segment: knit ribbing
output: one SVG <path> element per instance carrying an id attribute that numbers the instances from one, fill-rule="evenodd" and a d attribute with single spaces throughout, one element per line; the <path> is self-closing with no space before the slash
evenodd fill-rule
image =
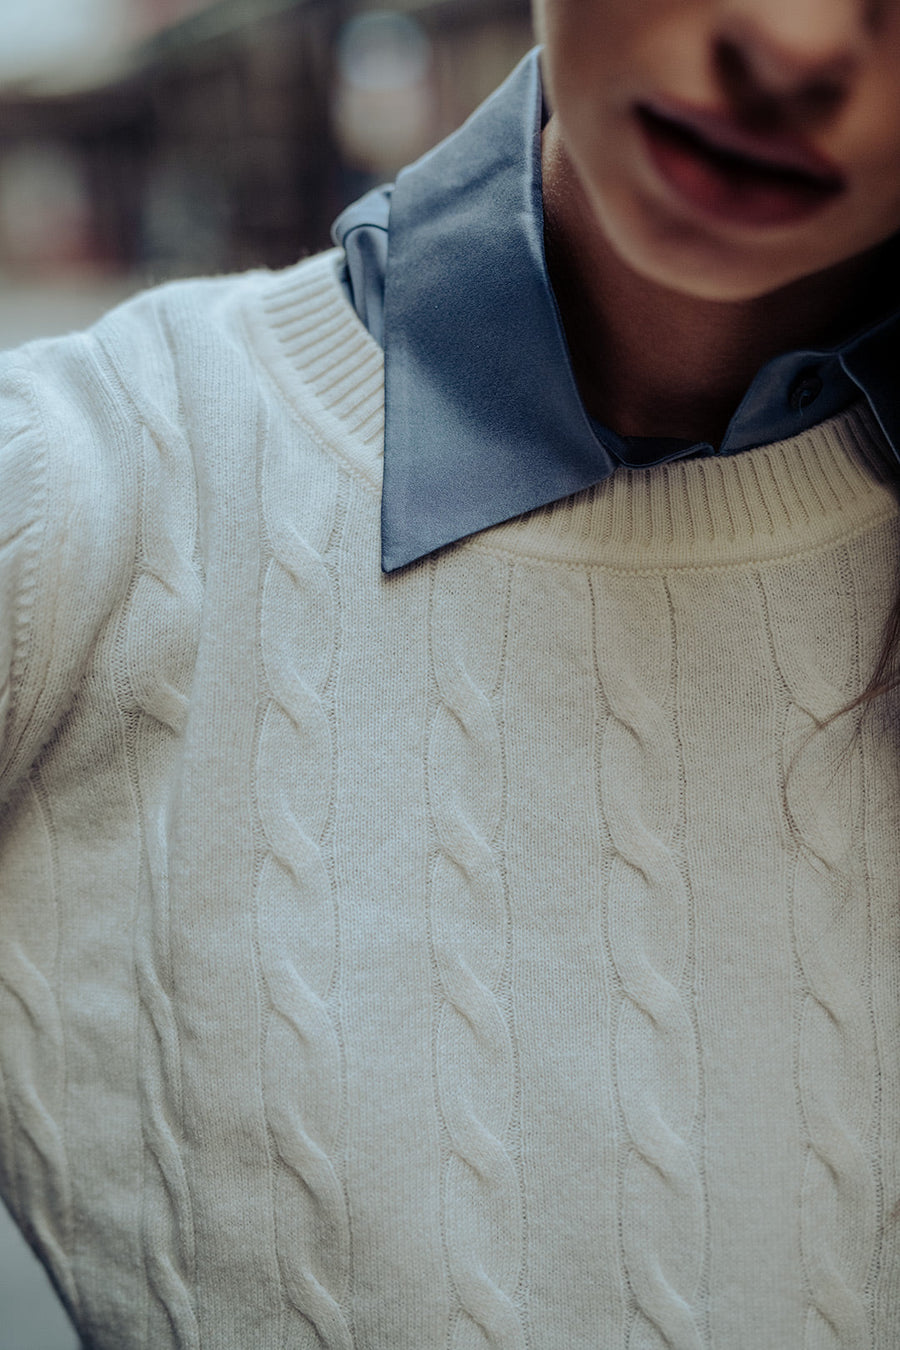
<path id="1" fill-rule="evenodd" d="M 283 388 L 298 408 L 305 412 L 309 406 L 294 378 L 297 373 L 314 397 L 316 416 L 327 423 L 333 441 L 344 447 L 348 435 L 365 454 L 361 466 L 375 477 L 379 471 L 383 425 L 383 353 L 356 318 L 338 282 L 336 271 L 341 254 L 332 250 L 291 273 L 282 274 L 263 288 L 259 309 L 248 309 L 248 319 L 257 342 L 272 362 Z"/>
<path id="2" fill-rule="evenodd" d="M 433 952 L 441 993 L 435 1052 L 439 1106 L 451 1149 L 444 1165 L 442 1217 L 450 1272 L 461 1310 L 451 1339 L 454 1350 L 484 1345 L 496 1350 L 525 1350 L 525 1332 L 514 1299 L 523 1257 L 523 1228 L 520 1184 L 507 1144 L 515 1093 L 516 1064 L 511 1034 L 499 994 L 508 960 L 509 922 L 504 886 L 495 851 L 503 804 L 503 770 L 499 726 L 490 701 L 501 674 L 509 580 L 507 568 L 500 563 L 483 570 L 477 594 L 467 600 L 464 574 L 451 562 L 436 578 L 431 610 L 431 655 L 440 702 L 434 718 L 428 748 L 428 788 L 438 848 L 428 899 Z M 460 601 L 497 617 L 489 629 L 457 619 Z M 478 639 L 486 630 L 492 635 L 489 644 Z"/>
<path id="3" fill-rule="evenodd" d="M 646 570 L 745 563 L 791 556 L 801 547 L 823 547 L 897 514 L 893 492 L 880 480 L 879 461 L 889 455 L 880 429 L 868 409 L 861 404 L 793 439 L 740 455 L 694 459 L 635 471 L 620 470 L 602 484 L 473 537 L 466 546 L 498 549 L 555 562 Z M 336 274 L 341 255 L 336 250 L 305 263 L 266 286 L 258 306 L 248 307 L 248 323 L 256 345 L 292 405 L 308 421 L 312 421 L 332 449 L 375 484 L 380 481 L 383 357 L 347 302 Z M 329 359 L 323 363 L 316 335 L 325 331 Z M 315 400 L 302 397 L 303 385 L 315 390 Z"/>
<path id="4" fill-rule="evenodd" d="M 894 497 L 873 471 L 873 448 L 884 445 L 871 415 L 859 405 L 795 439 L 742 455 L 677 462 L 649 470 L 621 471 L 595 489 L 531 514 L 481 538 L 548 559 L 641 570 L 671 569 L 709 565 L 737 565 L 792 556 L 801 547 L 821 547 L 897 514 Z"/>
<path id="5" fill-rule="evenodd" d="M 343 1106 L 343 1066 L 337 1027 L 328 1002 L 338 963 L 338 929 L 333 890 L 322 847 L 331 808 L 335 770 L 332 732 L 324 702 L 324 690 L 334 660 L 337 635 L 334 590 L 322 557 L 334 527 L 337 483 L 333 466 L 324 462 L 319 480 L 297 481 L 295 460 L 283 443 L 270 439 L 262 464 L 260 491 L 262 522 L 270 556 L 264 575 L 259 610 L 261 656 L 269 698 L 262 717 L 256 760 L 255 789 L 266 851 L 258 877 L 255 912 L 260 966 L 271 1006 L 263 1046 L 264 1102 L 275 1160 L 274 1233 L 283 1288 L 290 1309 L 313 1327 L 318 1343 L 329 1350 L 350 1350 L 353 1338 L 342 1307 L 349 1281 L 349 1224 L 346 1203 L 333 1158 Z M 284 1328 L 285 1343 L 296 1334 Z"/>

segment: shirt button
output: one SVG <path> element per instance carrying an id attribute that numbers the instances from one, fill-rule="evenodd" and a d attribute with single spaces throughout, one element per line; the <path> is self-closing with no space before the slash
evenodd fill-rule
<path id="1" fill-rule="evenodd" d="M 801 373 L 792 385 L 789 395 L 789 404 L 793 412 L 802 412 L 815 402 L 823 390 L 823 382 L 821 378 L 816 372 L 807 370 Z"/>

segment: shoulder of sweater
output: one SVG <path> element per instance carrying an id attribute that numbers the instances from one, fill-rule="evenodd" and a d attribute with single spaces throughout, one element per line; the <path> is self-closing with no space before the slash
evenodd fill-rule
<path id="1" fill-rule="evenodd" d="M 277 272 L 258 270 L 237 275 L 173 281 L 141 292 L 114 308 L 85 332 L 35 341 L 0 356 L 0 419 L 52 423 L 47 449 L 53 458 L 70 459 L 84 439 L 110 448 L 109 419 L 142 424 L 158 439 L 190 438 L 192 453 L 202 456 L 204 434 L 216 438 L 223 417 L 233 426 L 250 399 L 264 400 L 270 411 L 298 420 L 373 480 L 379 479 L 383 408 L 383 366 L 381 352 L 357 318 L 340 285 L 337 273 L 338 250 L 330 250 Z"/>
<path id="2" fill-rule="evenodd" d="M 251 319 L 269 308 L 279 309 L 283 297 L 295 305 L 333 264 L 334 250 L 276 272 L 260 269 L 237 274 L 176 280 L 150 287 L 117 304 L 86 330 L 61 336 L 39 339 L 0 354 L 0 380 L 26 378 L 41 399 L 58 400 L 105 382 L 111 390 L 175 407 L 179 391 L 215 379 L 209 363 L 213 356 L 229 351 L 249 361 L 258 355 Z"/>
<path id="3" fill-rule="evenodd" d="M 211 384 L 212 347 L 227 345 L 225 313 L 256 281 L 250 276 L 175 283 L 150 290 L 123 303 L 85 332 L 35 341 L 0 355 L 0 691 L 0 794 L 7 795 L 53 733 L 70 706 L 95 647 L 127 595 L 139 563 L 147 475 L 162 454 L 178 462 L 192 481 L 191 450 L 183 426 L 192 413 L 184 398 L 189 385 L 199 386 L 188 353 L 194 348 Z"/>
<path id="4" fill-rule="evenodd" d="M 247 455 L 263 446 L 257 430 L 281 418 L 280 444 L 302 445 L 301 420 L 308 444 L 340 455 L 355 437 L 341 421 L 341 398 L 365 422 L 356 379 L 336 381 L 353 363 L 344 349 L 359 349 L 361 326 L 340 290 L 333 252 L 304 261 L 284 271 L 173 282 L 145 291 L 113 309 L 86 332 L 40 340 L 0 355 L 0 731 L 0 795 L 10 790 L 66 713 L 98 640 L 124 602 L 152 538 L 175 524 L 167 518 L 197 509 L 198 497 L 230 511 L 234 486 L 247 480 Z M 380 384 L 376 379 L 368 403 L 380 414 Z"/>
<path id="5" fill-rule="evenodd" d="M 84 399 L 87 390 L 94 400 L 102 387 L 112 397 L 136 397 L 163 407 L 176 407 L 179 388 L 190 379 L 193 365 L 201 365 L 200 376 L 206 374 L 201 354 L 213 344 L 235 343 L 234 316 L 246 294 L 260 284 L 263 273 L 247 273 L 237 276 L 173 281 L 139 292 L 106 313 L 85 331 L 30 342 L 0 356 L 0 377 L 27 378 L 42 406 L 63 400 L 96 412 L 98 404 Z M 196 349 L 196 338 L 205 333 L 202 349 Z"/>

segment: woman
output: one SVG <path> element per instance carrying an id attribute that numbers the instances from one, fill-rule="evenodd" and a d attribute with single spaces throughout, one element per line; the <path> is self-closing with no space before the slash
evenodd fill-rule
<path id="1" fill-rule="evenodd" d="M 464 130 L 338 223 L 344 247 L 281 274 L 176 284 L 133 301 L 82 337 L 28 347 L 3 362 L 4 824 L 2 850 L 2 1175 L 4 1192 L 90 1346 L 533 1347 L 892 1347 L 900 1330 L 900 1015 L 897 739 L 884 634 L 897 584 L 894 235 L 900 226 L 900 4 L 848 0 L 545 0 L 537 5 L 545 86 L 533 55 Z"/>

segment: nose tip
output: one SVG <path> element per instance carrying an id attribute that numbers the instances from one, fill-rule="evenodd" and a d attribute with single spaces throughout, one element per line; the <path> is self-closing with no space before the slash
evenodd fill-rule
<path id="1" fill-rule="evenodd" d="M 714 60 L 717 76 L 724 93 L 744 120 L 755 125 L 766 126 L 784 121 L 805 124 L 822 121 L 833 115 L 845 100 L 852 81 L 852 63 L 841 60 L 819 65 L 799 64 L 772 58 L 768 53 L 763 59 L 757 51 L 750 55 L 746 46 L 723 38 L 716 46 Z"/>
<path id="2" fill-rule="evenodd" d="M 833 35 L 820 34 L 817 42 L 803 42 L 798 35 L 785 42 L 785 35 L 750 23 L 734 23 L 716 35 L 714 50 L 715 73 L 724 93 L 739 114 L 751 123 L 770 124 L 786 121 L 797 124 L 819 123 L 834 115 L 849 93 L 858 63 L 857 46 L 848 33 L 835 31 Z"/>
<path id="3" fill-rule="evenodd" d="M 793 79 L 798 72 L 819 70 L 856 62 L 878 26 L 882 0 L 731 0 L 720 8 L 719 31 L 724 38 L 747 50 L 748 54 L 775 81 Z"/>
<path id="4" fill-rule="evenodd" d="M 755 121 L 787 120 L 809 122 L 830 117 L 846 98 L 862 56 L 869 30 L 860 5 L 851 0 L 755 0 L 737 7 L 724 18 L 714 40 L 714 66 L 724 92 L 744 115 Z"/>

